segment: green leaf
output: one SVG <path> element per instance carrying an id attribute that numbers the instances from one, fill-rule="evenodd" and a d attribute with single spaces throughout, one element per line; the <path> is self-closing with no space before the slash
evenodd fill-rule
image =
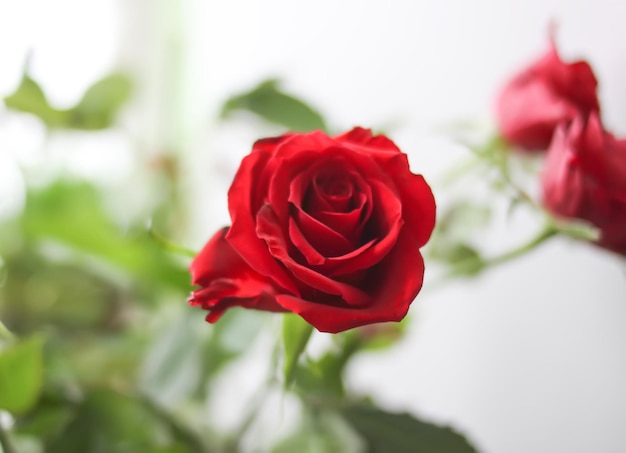
<path id="1" fill-rule="evenodd" d="M 42 385 L 42 350 L 43 342 L 40 337 L 34 337 L 25 341 L 20 342 L 13 346 L 0 352 L 0 408 L 16 414 L 27 412 L 36 402 L 40 393 Z"/>
<path id="2" fill-rule="evenodd" d="M 130 395 L 125 395 L 106 389 L 100 389 L 89 392 L 81 403 L 75 407 L 71 420 L 59 434 L 52 439 L 46 447 L 46 453 L 79 453 L 92 452 L 125 453 L 160 451 L 169 446 L 170 451 L 204 451 L 177 448 L 188 442 L 179 437 L 169 422 L 156 414 L 139 399 Z"/>
<path id="3" fill-rule="evenodd" d="M 320 113 L 315 110 L 304 102 L 280 90 L 278 80 L 271 79 L 263 82 L 255 88 L 248 92 L 234 96 L 227 100 L 222 108 L 221 117 L 225 118 L 237 111 L 249 111 L 269 122 L 283 126 L 293 132 L 306 132 L 314 130 L 326 131 L 327 127 Z"/>
<path id="4" fill-rule="evenodd" d="M 202 344 L 204 340 L 194 328 L 196 318 L 191 311 L 186 310 L 177 319 L 173 319 L 164 329 L 160 330 L 144 359 L 141 376 L 141 386 L 148 395 L 154 400 L 165 406 L 183 401 L 195 392 L 202 378 L 201 374 L 203 361 Z"/>
<path id="5" fill-rule="evenodd" d="M 460 434 L 448 427 L 444 427 L 422 421 L 406 413 L 389 413 L 373 407 L 353 406 L 342 410 L 342 415 L 366 441 L 368 446 L 367 453 L 477 453 L 476 449 Z"/>
<path id="6" fill-rule="evenodd" d="M 91 185 L 83 183 L 57 182 L 43 190 L 29 193 L 23 218 L 23 231 L 28 239 L 33 240 L 51 239 L 80 252 L 86 253 L 112 265 L 119 269 L 152 285 L 167 286 L 187 292 L 189 288 L 189 275 L 187 270 L 173 259 L 149 234 L 148 230 L 139 230 L 123 232 L 109 219 L 103 207 L 97 190 Z"/>
<path id="7" fill-rule="evenodd" d="M 129 99 L 132 89 L 132 84 L 129 78 L 122 74 L 112 74 L 98 81 L 87 89 L 80 102 L 72 108 L 64 110 L 54 109 L 49 103 L 42 89 L 34 80 L 24 73 L 21 83 L 14 93 L 3 99 L 7 108 L 18 111 L 35 115 L 43 121 L 49 128 L 66 128 L 86 130 L 96 130 L 110 127 L 118 110 Z"/>
<path id="8" fill-rule="evenodd" d="M 343 373 L 346 362 L 340 354 L 328 352 L 318 360 L 306 360 L 294 371 L 294 376 L 296 391 L 301 394 L 304 398 L 317 401 L 324 401 L 330 404 L 334 404 L 344 396 L 345 392 L 343 381 Z"/>
<path id="9" fill-rule="evenodd" d="M 409 322 L 409 317 L 407 316 L 400 322 L 391 322 L 375 324 L 364 326 L 345 333 L 352 334 L 358 337 L 358 349 L 364 351 L 379 351 L 390 348 L 405 336 Z"/>
<path id="10" fill-rule="evenodd" d="M 333 335 L 333 346 L 323 355 L 318 359 L 308 359 L 297 368 L 295 378 L 296 388 L 304 398 L 311 399 L 325 400 L 332 404 L 344 397 L 345 391 L 343 380 L 344 371 L 351 358 L 365 346 L 366 341 L 361 335 L 361 329 L 353 329 L 353 330 Z"/>
<path id="11" fill-rule="evenodd" d="M 58 110 L 50 106 L 42 90 L 38 84 L 25 73 L 20 84 L 14 93 L 4 98 L 5 106 L 10 109 L 26 113 L 32 114 L 38 117 L 49 127 L 59 127 L 67 120 L 67 112 Z"/>
<path id="12" fill-rule="evenodd" d="M 459 200 L 454 203 L 445 210 L 439 217 L 437 225 L 437 234 L 445 234 L 447 239 L 451 237 L 458 239 L 466 238 L 470 232 L 478 231 L 485 228 L 489 223 L 492 217 L 492 212 L 490 206 L 475 203 L 469 200 Z"/>
<path id="13" fill-rule="evenodd" d="M 4 324 L 0 319 L 0 345 L 1 347 L 4 342 L 11 342 L 15 340 L 14 336 L 11 332 Z"/>
<path id="14" fill-rule="evenodd" d="M 289 436 L 283 439 L 271 449 L 271 453 L 324 453 L 329 452 L 352 453 L 363 453 L 365 446 L 360 437 L 342 417 L 333 412 L 325 411 L 309 415 L 309 411 L 305 411 L 301 422 L 296 431 Z"/>
<path id="15" fill-rule="evenodd" d="M 465 243 L 451 243 L 442 256 L 449 266 L 453 275 L 468 276 L 475 275 L 482 271 L 486 264 L 485 260 L 477 249 L 470 245 Z"/>
<path id="16" fill-rule="evenodd" d="M 57 436 L 67 425 L 71 420 L 73 416 L 73 408 L 68 404 L 63 404 L 58 401 L 51 401 L 44 390 L 36 406 L 26 416 L 20 417 L 19 423 L 16 427 L 16 434 L 39 438 L 40 440 L 44 442 Z M 54 390 L 60 392 L 58 388 Z"/>
<path id="17" fill-rule="evenodd" d="M 305 349 L 313 330 L 312 326 L 299 316 L 294 314 L 285 314 L 283 318 L 282 335 L 283 339 L 284 361 L 283 365 L 284 383 L 287 388 L 293 381 L 298 362 L 301 355 Z"/>
<path id="18" fill-rule="evenodd" d="M 40 329 L 42 325 L 53 324 L 67 334 L 78 329 L 102 329 L 109 324 L 107 320 L 115 319 L 115 314 L 120 308 L 126 296 L 115 286 L 85 266 L 78 263 L 58 262 L 51 262 L 28 248 L 12 255 L 7 260 L 7 265 L 10 270 L 11 276 L 0 291 L 0 305 L 7 320 L 20 331 L 30 331 Z"/>
<path id="19" fill-rule="evenodd" d="M 69 111 L 69 122 L 68 126 L 73 128 L 91 130 L 103 129 L 109 127 L 113 122 L 115 115 L 121 106 L 127 101 L 131 94 L 132 90 L 132 84 L 129 78 L 122 74 L 112 74 L 98 81 L 87 90 L 81 100 L 74 108 Z"/>

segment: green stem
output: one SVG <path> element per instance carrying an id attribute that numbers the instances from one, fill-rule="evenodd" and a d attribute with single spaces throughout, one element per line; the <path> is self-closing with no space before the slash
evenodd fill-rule
<path id="1" fill-rule="evenodd" d="M 486 261 L 484 267 L 489 267 L 507 262 L 519 257 L 531 251 L 549 239 L 559 234 L 559 230 L 549 223 L 537 236 L 526 243 L 516 248 Z"/>
<path id="2" fill-rule="evenodd" d="M 551 238 L 561 233 L 560 228 L 550 221 L 543 230 L 536 236 L 527 242 L 513 249 L 492 258 L 477 261 L 474 259 L 465 261 L 455 264 L 453 270 L 446 275 L 428 284 L 428 289 L 435 289 L 441 287 L 446 283 L 452 279 L 461 276 L 474 276 L 486 270 L 491 267 L 511 261 L 533 250 Z"/>
<path id="3" fill-rule="evenodd" d="M 197 253 L 189 249 L 174 243 L 155 231 L 151 224 L 148 228 L 149 233 L 152 237 L 157 242 L 161 245 L 167 250 L 173 253 L 183 256 L 191 258 L 195 257 Z"/>
<path id="4" fill-rule="evenodd" d="M 0 421 L 0 444 L 3 453 L 17 453 L 17 451 L 9 438 L 9 434 L 8 433 L 3 426 Z"/>

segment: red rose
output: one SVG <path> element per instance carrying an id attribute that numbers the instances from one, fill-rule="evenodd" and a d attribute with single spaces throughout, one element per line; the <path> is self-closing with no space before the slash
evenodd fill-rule
<path id="1" fill-rule="evenodd" d="M 582 219 L 595 225 L 601 231 L 598 245 L 626 256 L 626 140 L 618 140 L 611 134 L 603 130 L 598 116 L 594 113 L 586 119 L 578 118 L 569 127 L 563 126 L 557 130 L 548 152 L 542 177 L 544 205 L 556 215 L 566 218 Z"/>
<path id="2" fill-rule="evenodd" d="M 333 333 L 372 323 L 401 320 L 422 286 L 424 267 L 420 249 L 429 239 L 435 223 L 435 203 L 431 190 L 423 178 L 410 172 L 407 157 L 385 136 L 373 136 L 369 130 L 357 128 L 333 139 L 321 132 L 287 135 L 256 141 L 251 154 L 244 158 L 229 191 L 228 197 L 232 226 L 219 231 L 196 257 L 191 265 L 192 282 L 201 288 L 195 290 L 188 302 L 209 311 L 207 320 L 214 323 L 225 310 L 233 306 L 273 311 L 295 312 L 319 330 Z"/>
<path id="3" fill-rule="evenodd" d="M 517 75 L 503 88 L 496 101 L 496 115 L 500 132 L 508 142 L 520 148 L 532 151 L 545 151 L 549 145 L 555 129 L 560 123 L 572 121 L 577 115 L 586 115 L 592 112 L 599 112 L 599 105 L 597 95 L 597 81 L 591 68 L 587 62 L 582 61 L 566 64 L 560 58 L 553 40 L 551 38 L 549 49 L 543 57 Z"/>

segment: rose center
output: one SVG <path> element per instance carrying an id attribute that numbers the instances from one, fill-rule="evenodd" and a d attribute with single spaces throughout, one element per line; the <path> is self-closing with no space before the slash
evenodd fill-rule
<path id="1" fill-rule="evenodd" d="M 351 200 L 353 196 L 354 188 L 352 180 L 346 174 L 322 172 L 315 176 L 313 183 L 313 191 L 315 195 L 323 200 L 323 205 L 326 205 L 326 209 L 321 210 L 340 212 L 347 212 L 351 207 Z M 318 208 L 322 207 L 318 205 Z"/>
<path id="2" fill-rule="evenodd" d="M 338 179 L 331 177 L 322 177 L 316 180 L 316 184 L 321 192 L 327 196 L 333 198 L 346 198 L 350 197 L 352 191 L 352 187 L 349 181 L 347 181 L 344 179 Z"/>

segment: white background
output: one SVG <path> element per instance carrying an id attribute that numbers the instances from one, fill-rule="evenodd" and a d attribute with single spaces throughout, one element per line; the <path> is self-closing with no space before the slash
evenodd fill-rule
<path id="1" fill-rule="evenodd" d="M 32 49 L 31 71 L 57 106 L 72 105 L 88 85 L 120 63 L 134 69 L 147 86 L 137 102 L 136 117 L 128 119 L 147 141 L 170 140 L 184 144 L 195 157 L 189 190 L 198 211 L 211 213 L 198 218 L 189 242 L 197 249 L 216 227 L 228 222 L 224 195 L 240 157 L 247 153 L 254 134 L 231 125 L 220 129 L 213 120 L 221 101 L 230 94 L 249 88 L 266 76 L 280 76 L 289 91 L 297 93 L 321 109 L 338 130 L 354 126 L 391 127 L 393 138 L 410 157 L 413 169 L 433 180 L 459 157 L 459 149 L 434 135 L 439 125 L 466 118 L 490 121 L 493 94 L 508 75 L 545 50 L 550 20 L 557 23 L 557 42 L 565 59 L 584 57 L 592 64 L 600 81 L 600 95 L 606 126 L 626 136 L 626 2 L 615 0 L 532 0 L 511 2 L 494 0 L 387 1 L 323 0 L 312 2 L 273 0 L 188 1 L 182 9 L 166 1 L 0 0 L 0 96 L 10 93 L 17 84 L 26 49 Z M 626 272 L 623 262 L 597 249 L 559 239 L 522 259 L 492 271 L 476 280 L 421 293 L 413 307 L 415 321 L 407 338 L 393 351 L 361 358 L 349 373 L 353 387 L 375 394 L 388 408 L 405 409 L 460 428 L 486 453 L 620 453 L 626 451 Z M 3 147 L 18 149 L 35 131 L 14 126 L 11 134 L 3 132 Z M 172 21 L 184 20 L 181 45 L 160 53 L 170 33 L 177 36 Z M 182 100 L 178 104 L 160 92 L 160 87 L 178 88 Z M 523 237 L 527 224 L 511 230 L 512 242 Z M 107 161 L 112 170 L 122 163 Z"/>

